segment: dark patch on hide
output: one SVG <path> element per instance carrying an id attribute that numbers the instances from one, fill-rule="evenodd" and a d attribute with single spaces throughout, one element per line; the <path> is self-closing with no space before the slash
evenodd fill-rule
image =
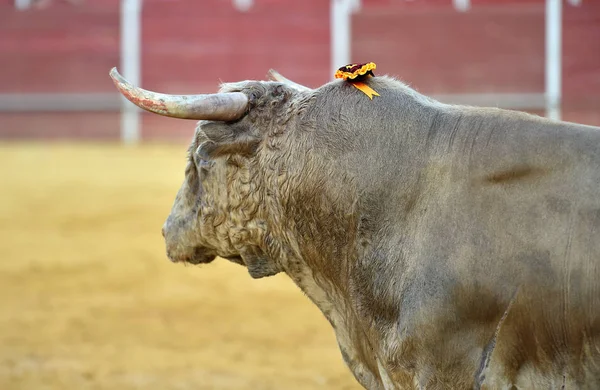
<path id="1" fill-rule="evenodd" d="M 516 166 L 507 170 L 496 172 L 488 175 L 484 178 L 484 182 L 488 184 L 507 184 L 512 182 L 519 181 L 527 179 L 532 179 L 541 176 L 545 173 L 543 169 L 526 166 Z"/>
<path id="2" fill-rule="evenodd" d="M 267 255 L 263 251 L 256 247 L 248 247 L 241 253 L 241 257 L 246 265 L 249 273 L 251 277 L 256 279 L 275 275 L 281 271 L 273 261 L 269 259 Z"/>
<path id="3" fill-rule="evenodd" d="M 355 303 L 358 314 L 361 318 L 369 319 L 371 323 L 379 327 L 386 327 L 398 321 L 400 309 L 399 304 L 396 299 L 397 290 L 392 279 L 397 275 L 396 267 L 402 268 L 405 260 L 397 253 L 392 253 L 379 249 L 373 249 L 369 254 L 365 255 L 365 260 L 355 265 L 351 272 L 349 288 L 351 296 L 355 299 Z"/>

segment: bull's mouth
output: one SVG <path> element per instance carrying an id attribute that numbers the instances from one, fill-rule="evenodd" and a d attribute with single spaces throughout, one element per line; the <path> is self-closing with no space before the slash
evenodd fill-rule
<path id="1" fill-rule="evenodd" d="M 197 247 L 193 249 L 192 253 L 186 256 L 180 257 L 175 256 L 167 252 L 167 256 L 172 262 L 177 263 L 188 263 L 196 265 L 197 264 L 207 264 L 212 262 L 218 256 L 214 252 L 201 247 Z"/>
<path id="2" fill-rule="evenodd" d="M 201 264 L 206 264 L 210 263 L 215 260 L 218 255 L 214 252 L 205 248 L 198 247 L 193 250 L 192 254 L 184 257 L 175 257 L 171 255 L 167 254 L 168 258 L 175 263 L 187 263 L 196 265 Z M 241 256 L 223 256 L 223 258 L 237 264 L 244 265 L 245 264 Z"/>

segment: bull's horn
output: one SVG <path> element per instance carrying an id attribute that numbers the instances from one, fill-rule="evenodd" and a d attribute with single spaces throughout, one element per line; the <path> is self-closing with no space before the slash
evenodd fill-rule
<path id="1" fill-rule="evenodd" d="M 275 70 L 274 69 L 270 69 L 267 74 L 267 76 L 269 80 L 281 82 L 301 91 L 310 91 L 311 89 L 307 87 L 292 81 L 288 79 Z"/>
<path id="2" fill-rule="evenodd" d="M 170 95 L 148 91 L 132 85 L 119 74 L 115 67 L 109 73 L 117 88 L 127 99 L 142 109 L 165 116 L 186 119 L 203 120 L 230 121 L 238 119 L 244 115 L 248 106 L 248 99 L 246 95 L 240 92 L 194 95 Z"/>

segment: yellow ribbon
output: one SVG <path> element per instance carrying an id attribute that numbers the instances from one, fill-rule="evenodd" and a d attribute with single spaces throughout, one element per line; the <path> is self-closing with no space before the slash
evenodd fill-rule
<path id="1" fill-rule="evenodd" d="M 366 84 L 362 82 L 356 81 L 352 81 L 351 83 L 354 87 L 358 89 L 364 93 L 372 100 L 374 95 L 375 96 L 380 96 L 376 91 L 371 88 Z"/>

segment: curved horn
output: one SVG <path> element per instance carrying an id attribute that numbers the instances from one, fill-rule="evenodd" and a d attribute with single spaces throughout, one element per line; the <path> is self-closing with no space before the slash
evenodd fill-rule
<path id="1" fill-rule="evenodd" d="M 289 85 L 289 86 L 302 91 L 309 91 L 312 89 L 307 87 L 300 84 L 294 82 L 286 78 L 280 74 L 280 73 L 273 69 L 270 69 L 267 74 L 268 79 L 272 81 L 276 81 Z"/>
<path id="2" fill-rule="evenodd" d="M 237 120 L 244 115 L 248 107 L 248 99 L 246 95 L 240 92 L 193 95 L 170 95 L 148 91 L 132 85 L 118 73 L 117 69 L 113 68 L 110 72 L 110 76 L 118 89 L 126 98 L 140 108 L 160 115 L 184 119 L 227 121 Z"/>

